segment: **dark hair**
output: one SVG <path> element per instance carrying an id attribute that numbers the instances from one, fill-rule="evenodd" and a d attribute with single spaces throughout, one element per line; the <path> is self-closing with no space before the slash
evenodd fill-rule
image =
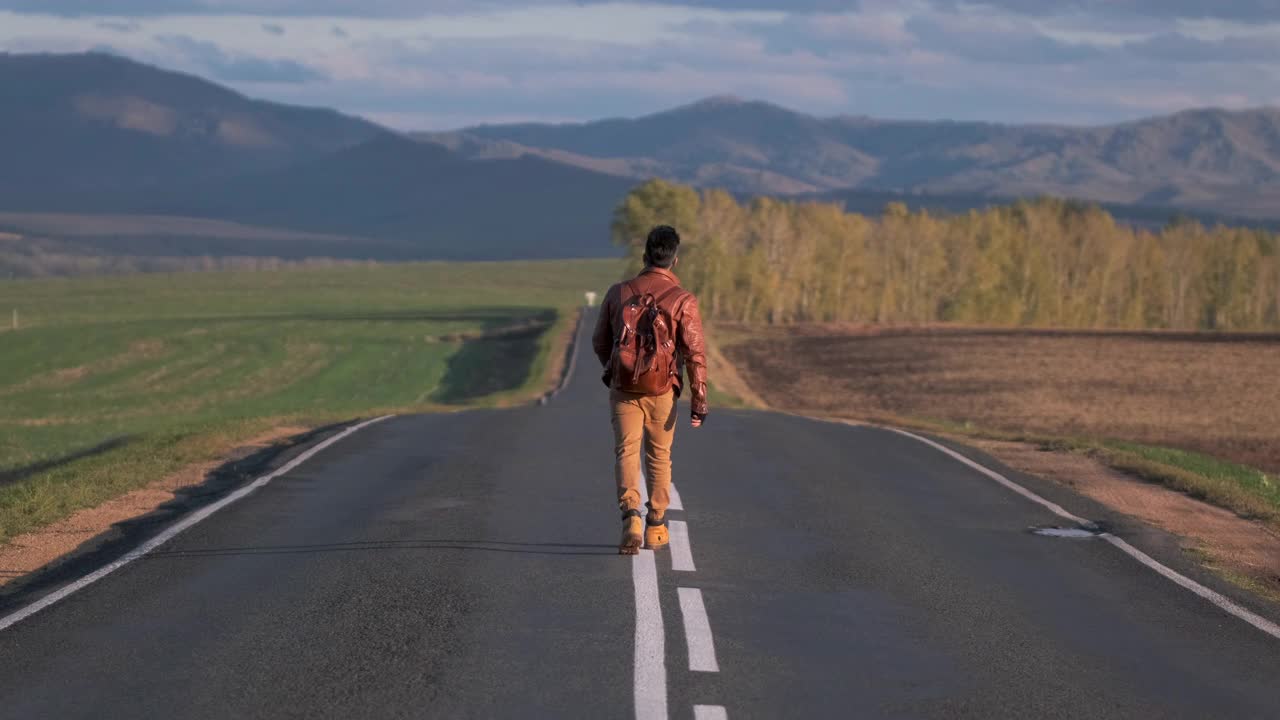
<path id="1" fill-rule="evenodd" d="M 678 233 L 672 226 L 660 225 L 652 229 L 647 238 L 645 250 L 645 262 L 650 265 L 661 268 L 670 268 L 675 260 L 680 242 L 680 237 Z"/>

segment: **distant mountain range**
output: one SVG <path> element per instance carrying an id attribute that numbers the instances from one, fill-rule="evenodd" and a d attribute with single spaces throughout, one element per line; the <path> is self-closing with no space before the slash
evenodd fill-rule
<path id="1" fill-rule="evenodd" d="M 254 255 L 278 251 L 279 243 L 261 243 L 267 232 L 222 233 L 227 224 L 191 222 L 188 230 L 165 236 L 155 230 L 156 222 L 103 222 L 103 236 L 85 233 L 84 222 L 48 223 L 48 213 L 191 217 L 326 234 L 325 243 L 291 240 L 290 254 L 393 259 L 461 258 L 478 259 L 586 257 L 617 255 L 607 238 L 611 211 L 635 182 L 532 156 L 481 162 L 430 144 L 420 143 L 366 121 L 327 110 L 290 107 L 250 99 L 193 76 L 166 71 L 109 55 L 93 53 L 74 55 L 0 55 L 0 212 L 45 214 L 25 225 L 20 215 L 6 215 L 0 230 L 48 237 L 50 227 L 77 226 L 76 244 L 95 249 L 177 255 L 203 253 Z"/>
<path id="2" fill-rule="evenodd" d="M 469 160 L 447 150 L 385 132 L 366 143 L 275 170 L 153 193 L 130 208 L 138 212 L 221 218 L 256 225 L 395 240 L 411 245 L 419 258 L 452 259 L 570 258 L 616 255 L 620 251 L 610 245 L 608 229 L 612 211 L 634 184 L 631 180 L 596 173 L 532 156 L 492 160 Z"/>
<path id="3" fill-rule="evenodd" d="M 636 119 L 613 119 L 581 124 L 525 124 L 484 126 L 444 133 L 419 133 L 414 136 L 474 158 L 512 157 L 527 153 L 597 171 L 635 178 L 658 176 L 703 186 L 717 186 L 748 194 L 812 194 L 856 190 L 941 196 L 960 195 L 1002 198 L 1049 194 L 1108 203 L 1174 207 L 1226 215 L 1274 218 L 1280 215 L 1280 108 L 1241 111 L 1195 110 L 1128 123 L 1099 127 L 879 120 L 852 116 L 817 118 L 767 103 L 720 97 Z"/>
<path id="4" fill-rule="evenodd" d="M 645 117 L 563 125 L 526 124 L 477 127 L 453 132 L 401 134 L 331 110 L 293 107 L 253 100 L 204 80 L 104 54 L 0 56 L 0 231 L 7 238 L 41 238 L 106 253 L 325 256 L 392 259 L 581 257 L 617 254 L 608 242 L 609 214 L 637 179 L 656 177 L 750 194 L 780 194 L 835 199 L 859 211 L 874 211 L 890 200 L 956 211 L 1010 197 L 1050 193 L 1104 202 L 1121 217 L 1154 224 L 1173 214 L 1171 208 L 1259 219 L 1280 219 L 1280 111 L 1193 111 L 1116 126 L 1085 128 L 945 122 L 895 122 L 856 117 L 817 118 L 765 103 L 721 97 Z"/>
<path id="5" fill-rule="evenodd" d="M 385 132 L 376 125 L 329 110 L 304 109 L 251 100 L 222 87 L 189 75 L 169 72 L 108 55 L 0 55 L 0 192 L 6 205 L 58 205 L 61 195 L 142 190 L 284 166 L 303 159 L 357 145 Z"/>

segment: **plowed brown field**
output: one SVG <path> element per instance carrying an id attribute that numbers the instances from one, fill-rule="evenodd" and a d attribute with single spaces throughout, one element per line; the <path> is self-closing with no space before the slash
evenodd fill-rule
<path id="1" fill-rule="evenodd" d="M 984 428 L 1021 433 L 1123 440 L 1190 450 L 1280 473 L 1280 335 L 1236 335 L 945 328 L 879 329 L 824 325 L 787 328 L 725 328 L 737 339 L 724 350 L 750 384 L 771 406 L 795 412 L 868 420 L 907 418 L 969 422 Z"/>

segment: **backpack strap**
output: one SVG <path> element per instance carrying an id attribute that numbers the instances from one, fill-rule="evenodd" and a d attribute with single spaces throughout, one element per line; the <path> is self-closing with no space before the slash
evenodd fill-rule
<path id="1" fill-rule="evenodd" d="M 662 302 L 673 295 L 685 291 L 678 285 L 673 285 L 655 298 L 655 305 L 661 306 Z"/>
<path id="2" fill-rule="evenodd" d="M 627 340 L 627 326 L 621 320 L 625 306 L 630 303 L 633 299 L 639 296 L 639 294 L 631 281 L 624 281 L 621 285 L 622 289 L 631 294 L 629 296 L 623 297 L 622 291 L 619 292 L 619 302 L 618 315 L 614 316 L 620 326 L 616 331 L 616 335 L 614 341 L 615 348 Z"/>

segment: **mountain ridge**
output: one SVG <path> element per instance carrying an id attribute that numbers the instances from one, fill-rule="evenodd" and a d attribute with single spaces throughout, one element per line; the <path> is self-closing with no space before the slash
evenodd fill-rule
<path id="1" fill-rule="evenodd" d="M 302 231 L 358 235 L 414 245 L 422 259 L 507 259 L 592 257 L 616 255 L 606 239 L 610 212 L 632 186 L 630 181 L 535 157 L 471 161 L 442 148 L 427 146 L 393 133 L 386 133 L 367 142 L 290 166 L 237 177 L 234 182 L 216 181 L 149 196 L 130 209 L 140 213 L 165 213 L 222 219 L 265 227 L 287 227 Z"/>
<path id="2" fill-rule="evenodd" d="M 550 160 L 515 158 L 476 161 L 444 147 L 418 143 L 374 123 L 326 109 L 304 108 L 255 100 L 200 78 L 101 53 L 0 55 L 0 212 L 81 215 L 85 225 L 95 215 L 172 216 L 190 229 L 167 238 L 105 229 L 91 242 L 79 237 L 76 242 L 106 252 L 129 249 L 179 256 L 204 248 L 244 255 L 279 252 L 280 243 L 216 235 L 199 218 L 237 223 L 263 230 L 284 229 L 326 234 L 326 238 L 300 238 L 287 247 L 289 254 L 392 259 L 510 259 L 606 256 L 620 252 L 608 243 L 609 215 L 633 182 Z"/>
<path id="3" fill-rule="evenodd" d="M 1108 125 L 1016 124 L 980 121 L 887 120 L 848 114 L 820 117 L 793 111 L 774 103 L 715 95 L 693 103 L 635 118 L 617 118 L 583 123 L 488 125 L 438 133 L 414 133 L 418 140 L 451 146 L 471 157 L 509 157 L 529 153 L 635 179 L 653 176 L 703 186 L 721 186 L 740 193 L 797 195 L 852 190 L 1003 197 L 1050 194 L 1100 202 L 1171 205 L 1182 209 L 1275 218 L 1280 197 L 1280 108 L 1270 106 L 1241 110 L 1202 108 Z"/>
<path id="4" fill-rule="evenodd" d="M 67 243 L 99 252 L 184 256 L 203 254 L 326 256 L 362 259 L 509 259 L 611 256 L 621 252 L 608 243 L 610 214 L 637 180 L 654 177 L 734 190 L 740 195 L 775 194 L 840 202 L 865 212 L 878 212 L 887 200 L 951 212 L 1043 193 L 1101 201 L 1119 215 L 1128 205 L 1178 206 L 1202 218 L 1241 216 L 1280 195 L 1280 110 L 1187 112 L 1099 129 L 964 122 L 884 121 L 857 116 L 813 117 L 762 101 L 720 95 L 646 116 L 564 125 L 527 124 L 408 136 L 330 109 L 304 108 L 256 100 L 203 79 L 100 53 L 69 55 L 0 55 L 0 212 L 11 212 L 9 231 L 53 241 L 60 239 L 27 226 L 39 212 L 64 216 L 65 227 L 79 228 Z M 1174 215 L 1157 207 L 1133 208 L 1133 221 L 1148 226 Z M 141 224 L 102 219 L 108 215 L 138 217 Z M 244 225 L 253 232 L 201 220 Z"/>
<path id="5" fill-rule="evenodd" d="M 327 109 L 304 108 L 254 100 L 197 76 L 161 69 L 109 54 L 95 52 L 75 54 L 0 54 L 0 157 L 6 158 L 0 177 L 0 194 L 12 209 L 42 209 L 46 198 L 69 194 L 151 188 L 201 177 L 220 177 L 286 165 L 301 158 L 358 144 L 384 131 L 376 124 Z"/>

